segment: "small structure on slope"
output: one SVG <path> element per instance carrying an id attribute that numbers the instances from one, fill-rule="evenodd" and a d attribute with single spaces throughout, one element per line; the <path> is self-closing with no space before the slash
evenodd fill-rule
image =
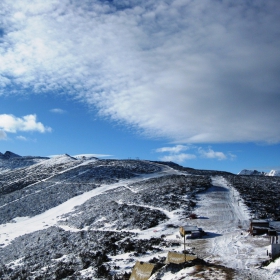
<path id="1" fill-rule="evenodd" d="M 199 238 L 206 234 L 205 233 L 202 229 L 197 227 L 198 226 L 189 225 L 185 225 L 187 226 L 181 226 L 179 229 L 180 234 L 183 238 L 184 237 L 189 234 L 190 238 Z"/>
<path id="2" fill-rule="evenodd" d="M 280 244 L 276 243 L 272 243 L 271 246 L 271 255 L 272 259 L 274 259 L 280 256 Z"/>
<path id="3" fill-rule="evenodd" d="M 166 260 L 167 265 L 168 263 L 179 264 L 184 263 L 188 261 L 193 261 L 191 260 L 197 259 L 197 256 L 193 255 L 179 253 L 173 252 L 168 252 L 168 254 Z"/>
<path id="4" fill-rule="evenodd" d="M 272 227 L 270 226 L 269 221 L 265 220 L 251 220 L 249 232 L 254 236 L 254 235 L 258 235 L 267 234 L 271 236 L 277 236 L 277 234 L 276 230 Z"/>
<path id="5" fill-rule="evenodd" d="M 184 253 L 186 250 L 186 235 L 189 234 L 190 234 L 189 238 L 199 238 L 206 234 L 205 233 L 202 229 L 197 227 L 198 226 L 187 225 L 185 226 L 181 226 L 179 229 L 180 234 L 183 238 L 184 236 Z"/>
<path id="6" fill-rule="evenodd" d="M 137 261 L 133 268 L 131 275 L 129 279 L 132 280 L 148 280 L 152 274 L 154 269 L 155 265 L 151 263 L 146 263 L 138 261 Z"/>

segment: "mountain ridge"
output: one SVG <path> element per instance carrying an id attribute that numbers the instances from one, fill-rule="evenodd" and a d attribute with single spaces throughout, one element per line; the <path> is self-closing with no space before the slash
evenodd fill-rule
<path id="1" fill-rule="evenodd" d="M 0 172 L 6 172 L 7 170 L 19 168 L 25 166 L 29 166 L 38 162 L 52 158 L 59 158 L 63 161 L 63 158 L 71 158 L 74 160 L 99 159 L 89 154 L 83 154 L 79 155 L 71 156 L 67 154 L 63 154 L 49 157 L 33 156 L 21 156 L 10 151 L 6 151 L 4 154 L 0 152 Z M 215 172 L 221 174 L 233 174 L 230 172 L 215 170 L 204 170 L 187 167 L 180 166 L 180 165 L 173 162 L 160 162 L 162 163 L 179 170 L 187 171 L 192 174 L 196 173 L 197 174 L 207 174 Z M 280 176 L 280 170 L 272 170 L 268 172 L 247 169 L 243 169 L 236 175 L 244 175 L 251 176 L 249 175 L 258 176 Z M 150 161 L 152 162 L 159 163 L 159 161 Z M 13 159 L 13 162 L 8 160 Z"/>
<path id="2" fill-rule="evenodd" d="M 22 157 L 12 152 L 8 151 L 7 150 L 4 154 L 0 153 L 0 158 L 4 159 L 8 159 L 18 157 Z"/>

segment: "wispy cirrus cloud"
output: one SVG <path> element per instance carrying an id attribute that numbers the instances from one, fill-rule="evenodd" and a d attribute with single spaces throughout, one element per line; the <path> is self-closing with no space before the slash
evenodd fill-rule
<path id="1" fill-rule="evenodd" d="M 42 133 L 49 132 L 51 132 L 51 128 L 44 125 L 40 122 L 37 121 L 37 116 L 35 115 L 28 115 L 21 117 L 17 117 L 13 115 L 9 114 L 0 114 L 0 139 L 4 139 L 8 136 L 7 135 L 6 133 L 16 133 L 20 131 L 29 132 L 34 131 Z"/>
<path id="2" fill-rule="evenodd" d="M 0 56 L 0 80 L 1 94 L 24 92 L 43 92 L 68 94 L 96 108 L 100 115 L 136 128 L 151 137 L 165 137 L 181 143 L 252 142 L 280 142 L 280 99 L 279 95 L 280 83 L 280 35 L 280 3 L 276 0 L 268 1 L 264 0 L 248 2 L 242 0 L 228 1 L 194 1 L 184 0 L 157 1 L 153 0 L 141 1 L 51 1 L 3 0 L 1 9 L 3 25 Z"/>

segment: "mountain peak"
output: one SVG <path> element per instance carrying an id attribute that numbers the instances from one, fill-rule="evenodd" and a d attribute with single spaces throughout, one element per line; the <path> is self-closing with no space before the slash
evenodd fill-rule
<path id="1" fill-rule="evenodd" d="M 21 156 L 14 153 L 10 151 L 6 151 L 5 154 L 0 153 L 0 157 L 6 159 L 14 158 L 18 157 L 22 157 Z"/>
<path id="2" fill-rule="evenodd" d="M 264 175 L 264 173 L 256 170 L 252 170 L 244 169 L 237 174 L 239 175 Z"/>

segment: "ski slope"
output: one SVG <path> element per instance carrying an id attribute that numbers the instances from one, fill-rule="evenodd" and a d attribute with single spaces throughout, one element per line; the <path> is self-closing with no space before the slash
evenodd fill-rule
<path id="1" fill-rule="evenodd" d="M 262 270 L 258 269 L 259 265 L 262 261 L 268 260 L 267 250 L 270 251 L 269 238 L 261 236 L 255 237 L 248 234 L 250 216 L 247 208 L 244 204 L 237 191 L 229 185 L 223 177 L 213 177 L 213 186 L 205 192 L 198 195 L 198 203 L 195 212 L 200 218 L 196 220 L 190 220 L 189 223 L 202 227 L 208 234 L 205 238 L 201 239 L 189 240 L 189 246 L 194 247 L 198 256 L 210 262 L 214 262 L 234 269 L 242 275 L 250 275 L 259 279 L 280 279 L 280 274 L 273 275 L 267 270 Z"/>
<path id="2" fill-rule="evenodd" d="M 136 182 L 158 177 L 163 176 L 169 174 L 180 174 L 182 173 L 171 168 L 166 166 L 162 166 L 162 170 L 160 172 L 148 174 L 142 174 L 136 177 L 130 179 L 122 180 L 114 184 L 104 184 L 99 187 L 95 189 L 74 197 L 65 202 L 42 213 L 33 217 L 20 217 L 13 219 L 13 223 L 0 224 L 0 244 L 4 246 L 8 245 L 15 238 L 25 234 L 31 233 L 35 231 L 41 230 L 51 226 L 57 225 L 58 221 L 60 221 L 62 215 L 72 212 L 76 206 L 78 206 L 82 204 L 88 200 L 93 197 L 122 186 L 129 188 L 128 185 Z M 163 213 L 165 211 L 162 209 Z"/>

